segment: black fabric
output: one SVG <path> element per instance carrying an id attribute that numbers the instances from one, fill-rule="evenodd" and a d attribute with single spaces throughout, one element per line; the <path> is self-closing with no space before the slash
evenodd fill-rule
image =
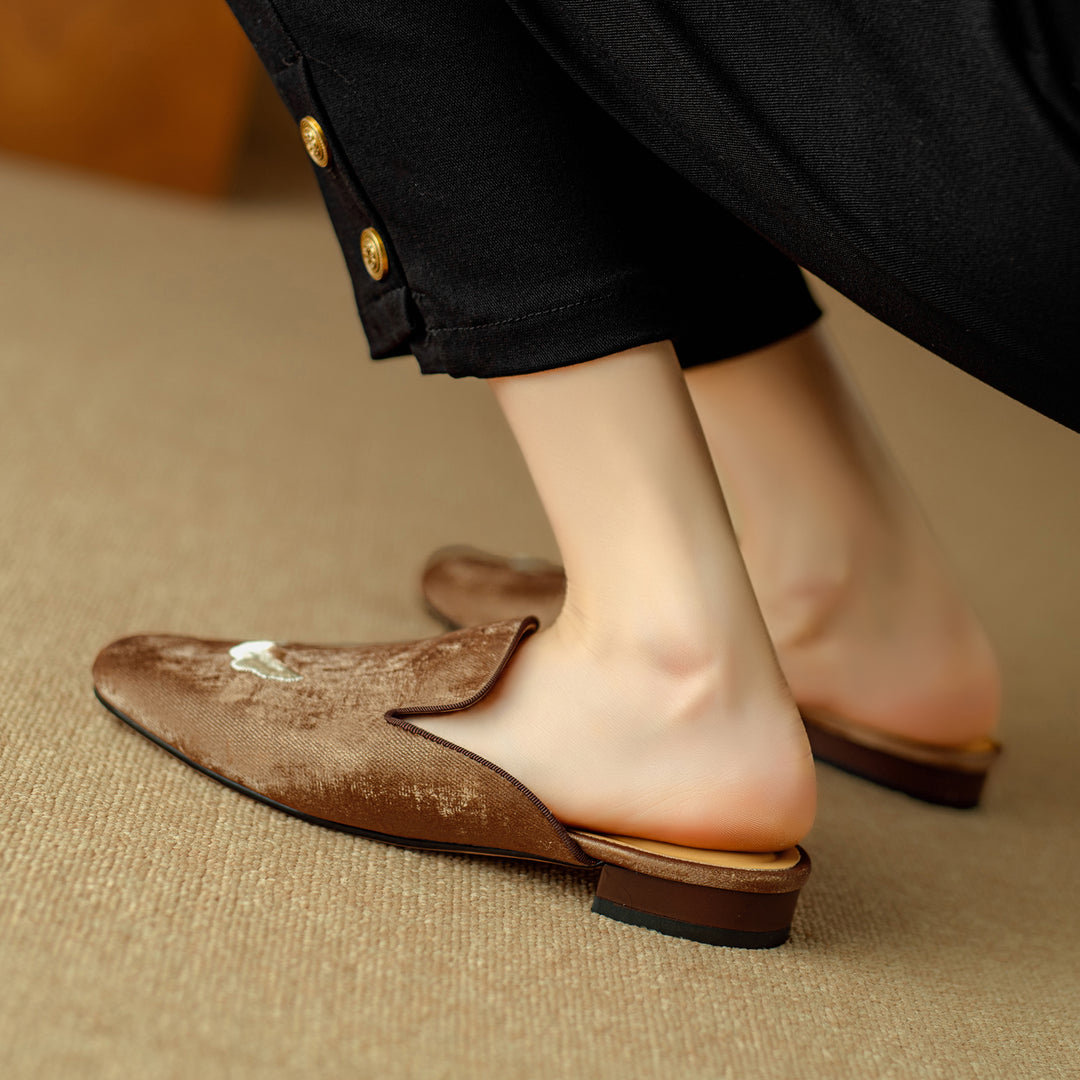
<path id="1" fill-rule="evenodd" d="M 708 362 L 774 341 L 809 324 L 818 314 L 791 259 L 807 267 L 894 327 L 998 388 L 1079 430 L 1080 403 L 1072 386 L 1080 333 L 1080 182 L 1074 9 L 1061 0 L 1039 5 L 972 0 L 898 0 L 882 6 L 863 0 L 670 0 L 233 0 L 233 7 L 296 116 L 315 115 L 330 137 L 334 161 L 318 175 L 347 260 L 374 356 L 413 351 L 424 371 L 487 377 L 555 368 L 665 337 L 675 338 L 684 364 Z M 377 284 L 365 275 L 357 250 L 359 232 L 371 223 L 389 248 L 390 274 Z"/>
<path id="2" fill-rule="evenodd" d="M 564 366 L 647 342 L 674 338 L 685 367 L 745 352 L 802 330 L 820 315 L 796 266 L 631 139 L 552 62 L 501 0 L 232 0 L 232 6 L 294 116 L 314 115 L 331 141 L 331 166 L 316 171 L 353 280 L 359 309 L 375 358 L 413 351 L 423 371 L 491 377 Z M 389 251 L 390 274 L 380 282 L 370 280 L 358 255 L 359 234 L 370 224 L 377 228 Z"/>
<path id="3" fill-rule="evenodd" d="M 1080 357 L 1080 131 L 1076 128 L 1078 29 L 1075 0 L 950 0 L 890 0 L 726 0 L 508 0 L 547 49 L 604 108 L 673 168 L 808 268 L 888 324 L 981 379 L 1076 430 L 1080 430 L 1077 362 Z"/>

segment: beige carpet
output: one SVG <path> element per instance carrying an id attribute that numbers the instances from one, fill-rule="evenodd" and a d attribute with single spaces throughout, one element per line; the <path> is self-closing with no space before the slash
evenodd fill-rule
<path id="1" fill-rule="evenodd" d="M 417 603 L 416 572 L 429 549 L 449 540 L 553 556 L 553 544 L 517 453 L 482 384 L 418 377 L 410 360 L 369 364 L 338 253 L 301 158 L 289 142 L 283 165 L 260 175 L 254 151 L 237 199 L 219 206 L 117 186 L 8 159 L 0 162 L 0 1073 L 6 1077 L 373 1077 L 1000 1078 L 1078 1076 L 1080 1024 L 1078 639 L 1080 634 L 1080 439 L 982 387 L 828 295 L 832 328 L 1000 647 L 1008 682 L 1005 758 L 978 813 L 933 809 L 823 768 L 821 818 L 808 843 L 817 864 L 788 947 L 754 954 L 677 941 L 590 915 L 588 881 L 551 869 L 394 850 L 283 817 L 199 776 L 114 721 L 91 697 L 88 668 L 98 646 L 139 629 L 324 641 L 394 639 L 437 632 Z"/>

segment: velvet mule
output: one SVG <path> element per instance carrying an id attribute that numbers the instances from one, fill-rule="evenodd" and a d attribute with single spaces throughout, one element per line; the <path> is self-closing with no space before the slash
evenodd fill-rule
<path id="1" fill-rule="evenodd" d="M 536 795 L 500 767 L 411 723 L 409 716 L 459 712 L 477 703 L 493 689 L 520 644 L 539 624 L 531 617 L 465 629 L 424 641 L 350 647 L 323 647 L 265 641 L 229 642 L 160 635 L 125 638 L 105 648 L 94 663 L 95 688 L 100 701 L 120 719 L 186 763 L 235 790 L 315 824 L 405 847 L 524 859 L 567 866 L 598 875 L 593 911 L 623 922 L 706 943 L 749 948 L 775 947 L 787 939 L 799 892 L 811 868 L 802 848 L 766 853 L 705 851 L 641 838 L 606 835 L 564 826 Z"/>

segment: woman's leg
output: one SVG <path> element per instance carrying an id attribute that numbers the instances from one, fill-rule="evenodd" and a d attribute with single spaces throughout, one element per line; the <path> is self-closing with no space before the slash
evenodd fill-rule
<path id="1" fill-rule="evenodd" d="M 573 584 L 566 620 L 525 643 L 491 701 L 455 717 L 449 736 L 518 776 L 569 823 L 706 846 L 772 850 L 802 838 L 813 816 L 814 784 L 808 748 L 740 560 L 714 472 L 672 348 L 645 343 L 705 336 L 722 324 L 734 352 L 760 342 L 762 313 L 744 301 L 754 282 L 777 282 L 790 300 L 786 333 L 807 325 L 817 314 L 794 267 L 644 150 L 567 78 L 499 0 L 390 0 L 342 5 L 319 0 L 231 0 L 299 125 L 312 138 L 313 161 L 350 269 L 373 356 L 412 350 L 424 371 L 492 378 L 566 552 Z M 440 731 L 448 721 L 431 717 L 425 725 Z M 364 237 L 379 257 L 365 258 Z"/>
<path id="2" fill-rule="evenodd" d="M 983 630 L 957 590 L 924 519 L 849 382 L 814 329 L 739 358 L 692 368 L 685 375 L 716 467 L 732 509 L 742 551 L 783 670 L 801 707 L 820 706 L 873 727 L 935 743 L 955 745 L 987 735 L 996 725 L 1000 694 L 997 665 Z"/>
<path id="3" fill-rule="evenodd" d="M 812 822 L 815 798 L 812 764 L 798 713 L 781 673 L 738 549 L 715 472 L 671 344 L 663 342 L 560 370 L 495 380 L 495 393 L 525 456 L 566 562 L 568 599 L 557 622 L 525 643 L 493 696 L 462 715 L 419 718 L 420 725 L 497 762 L 532 788 L 561 820 L 579 826 L 710 848 L 776 850 L 802 839 Z"/>
<path id="4" fill-rule="evenodd" d="M 1001 699 L 996 659 L 982 627 L 962 597 L 915 502 L 855 392 L 816 330 L 810 329 L 733 359 L 709 363 L 704 342 L 680 351 L 690 392 L 732 515 L 742 554 L 784 673 L 798 705 L 811 713 L 823 711 L 891 733 L 952 747 L 981 739 L 995 728 Z M 551 622 L 562 601 L 562 582 L 553 572 L 517 570 L 510 564 L 449 550 L 424 578 L 433 606 L 458 623 L 476 623 L 533 610 Z"/>

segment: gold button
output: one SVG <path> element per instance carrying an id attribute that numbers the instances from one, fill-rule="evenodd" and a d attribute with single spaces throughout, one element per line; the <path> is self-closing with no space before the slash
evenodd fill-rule
<path id="1" fill-rule="evenodd" d="M 386 249 L 381 237 L 375 229 L 370 227 L 363 230 L 360 239 L 361 254 L 367 271 L 372 278 L 377 281 L 382 279 L 388 271 L 388 257 Z"/>
<path id="2" fill-rule="evenodd" d="M 305 116 L 300 121 L 299 130 L 307 152 L 313 161 L 321 168 L 326 168 L 330 161 L 330 150 L 323 130 L 317 121 L 311 116 Z"/>

